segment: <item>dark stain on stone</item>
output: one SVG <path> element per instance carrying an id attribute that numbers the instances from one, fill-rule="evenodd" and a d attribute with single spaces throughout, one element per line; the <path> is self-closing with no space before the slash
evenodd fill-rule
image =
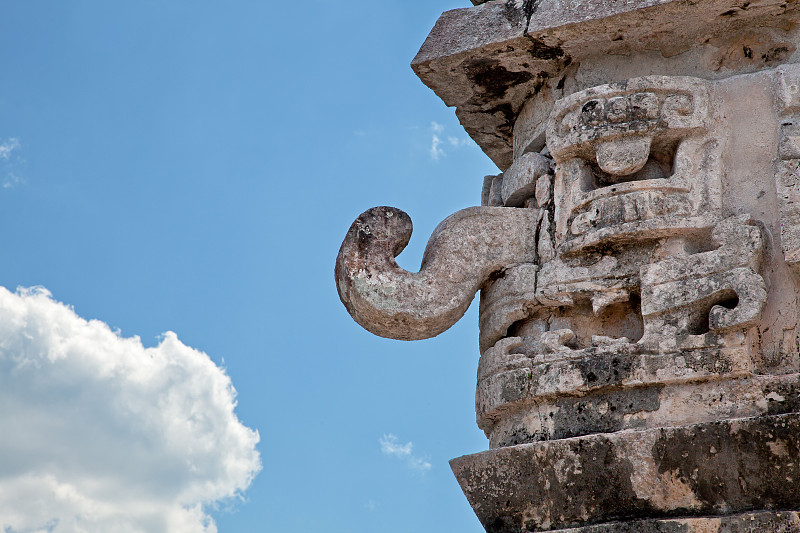
<path id="1" fill-rule="evenodd" d="M 792 51 L 788 46 L 782 45 L 770 49 L 761 56 L 762 60 L 766 63 L 771 63 L 784 60 Z"/>
<path id="2" fill-rule="evenodd" d="M 600 435 L 505 448 L 455 460 L 451 463 L 460 484 L 487 531 L 505 533 L 587 527 L 586 531 L 602 532 L 608 523 L 620 520 L 634 525 L 637 520 L 674 517 L 693 517 L 729 515 L 756 509 L 796 509 L 800 507 L 800 485 L 796 482 L 800 475 L 800 418 L 796 414 L 650 430 L 654 445 L 641 456 L 630 445 L 641 439 L 633 434 Z M 638 496 L 631 481 L 643 461 L 653 461 L 659 474 L 691 490 L 692 507 L 681 507 L 684 497 L 670 497 L 656 508 L 649 498 Z M 742 530 L 733 522 L 719 532 L 753 533 L 778 532 L 777 528 L 750 528 L 751 524 L 765 525 L 771 521 L 754 521 Z M 677 532 L 682 530 L 661 529 L 659 522 L 655 527 L 632 528 L 629 533 Z M 609 526 L 608 533 L 627 532 Z M 653 526 L 655 522 L 649 520 L 642 525 Z"/>
<path id="3" fill-rule="evenodd" d="M 746 58 L 751 59 L 752 59 L 753 55 L 753 52 L 751 48 L 745 45 L 743 47 L 743 53 Z"/>
<path id="4" fill-rule="evenodd" d="M 529 387 L 530 380 L 527 374 L 513 373 L 514 379 L 507 379 L 503 381 L 501 393 L 502 400 L 506 403 L 510 403 L 522 400 L 526 397 Z"/>
<path id="5" fill-rule="evenodd" d="M 560 46 L 552 46 L 548 45 L 542 40 L 534 37 L 528 36 L 530 43 L 529 52 L 534 59 L 545 60 L 554 60 L 562 58 L 566 55 Z"/>
<path id="6" fill-rule="evenodd" d="M 465 68 L 465 72 L 468 78 L 476 85 L 480 88 L 484 95 L 490 98 L 502 98 L 510 87 L 532 80 L 533 76 L 530 72 L 517 72 L 507 70 L 498 60 L 489 58 L 482 58 L 469 61 Z"/>
<path id="7" fill-rule="evenodd" d="M 569 438 L 599 433 L 611 433 L 622 429 L 626 426 L 625 417 L 640 412 L 653 412 L 660 408 L 660 395 L 664 385 L 651 386 L 632 389 L 616 389 L 597 394 L 574 398 L 563 398 L 556 400 L 554 405 L 553 428 L 551 434 L 536 436 L 528 441 L 520 441 L 515 444 L 537 440 Z M 518 434 L 514 436 L 518 439 L 523 435 Z"/>
<path id="8" fill-rule="evenodd" d="M 754 513 L 719 518 L 719 529 L 714 529 L 715 533 L 797 533 L 797 514 L 793 512 L 758 512 Z M 698 529 L 683 522 L 651 519 L 631 522 L 621 522 L 584 527 L 578 531 L 582 533 L 697 533 Z"/>
<path id="9" fill-rule="evenodd" d="M 525 476 L 538 475 L 543 487 L 549 486 L 546 497 L 552 504 L 550 506 L 552 522 L 550 526 L 558 529 L 583 525 L 586 521 L 582 514 L 585 509 L 591 516 L 599 512 L 606 515 L 603 520 L 611 520 L 628 516 L 646 516 L 650 506 L 648 502 L 637 499 L 630 482 L 633 472 L 633 467 L 629 461 L 623 460 L 617 455 L 618 450 L 612 442 L 604 438 L 599 438 L 589 441 L 570 443 L 571 450 L 563 455 L 566 460 L 563 464 L 557 460 L 547 466 L 531 464 L 527 465 Z M 569 463 L 570 457 L 591 457 L 593 461 L 581 461 L 580 468 L 572 469 L 562 466 Z M 525 525 L 525 531 L 540 531 L 543 529 L 533 520 L 529 520 Z M 583 481 L 586 476 L 599 482 L 589 488 Z M 533 470 L 539 470 L 535 475 Z"/>
<path id="10" fill-rule="evenodd" d="M 548 440 L 545 435 L 540 433 L 536 434 L 531 434 L 523 427 L 515 427 L 513 431 L 505 437 L 502 441 L 498 442 L 497 447 L 503 447 L 512 446 L 545 440 Z"/>
<path id="11" fill-rule="evenodd" d="M 729 423 L 725 422 L 665 431 L 655 444 L 652 452 L 660 474 L 670 473 L 690 488 L 705 510 L 719 513 L 734 509 L 791 509 L 800 507 L 800 491 L 798 485 L 800 451 L 797 436 L 800 431 L 800 425 L 797 418 L 789 419 L 782 417 L 763 417 L 742 423 Z"/>
<path id="12" fill-rule="evenodd" d="M 526 0 L 525 4 L 523 9 L 529 25 L 529 23 L 532 16 L 535 12 L 539 4 L 540 0 Z"/>
<path id="13" fill-rule="evenodd" d="M 506 516 L 496 518 L 490 522 L 484 525 L 487 533 L 508 533 L 512 532 L 517 533 L 520 529 L 520 525 L 517 523 L 522 521 L 520 520 L 514 520 L 512 517 Z"/>
<path id="14" fill-rule="evenodd" d="M 767 414 L 774 415 L 795 412 L 800 412 L 800 382 L 796 381 L 794 382 L 773 384 L 765 388 L 764 392 L 767 398 Z"/>
<path id="15" fill-rule="evenodd" d="M 617 358 L 616 357 L 609 361 L 605 356 L 600 356 L 594 355 L 575 362 L 575 366 L 581 374 L 584 381 L 593 388 L 600 388 L 619 385 L 622 381 L 630 375 L 634 366 L 634 358 L 628 356 Z"/>
<path id="16" fill-rule="evenodd" d="M 512 26 L 526 26 L 529 20 L 529 16 L 524 9 L 522 11 L 516 7 L 515 2 L 509 0 L 504 6 L 504 16 Z"/>
<path id="17" fill-rule="evenodd" d="M 510 103 L 504 103 L 496 106 L 487 111 L 487 113 L 497 116 L 502 116 L 504 121 L 494 129 L 499 133 L 509 139 L 512 134 L 514 121 L 516 120 L 516 115 Z"/>

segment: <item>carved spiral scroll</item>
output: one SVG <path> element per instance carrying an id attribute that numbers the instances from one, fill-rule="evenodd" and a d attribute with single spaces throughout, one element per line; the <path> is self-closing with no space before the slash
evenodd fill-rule
<path id="1" fill-rule="evenodd" d="M 375 207 L 360 215 L 350 227 L 337 257 L 335 275 L 340 298 L 353 318 L 366 329 L 379 336 L 403 340 L 413 340 L 433 337 L 449 328 L 465 313 L 475 294 L 492 274 L 511 264 L 536 261 L 535 231 L 538 210 L 495 207 L 472 207 L 457 212 L 446 219 L 435 229 L 427 245 L 419 272 L 413 273 L 399 267 L 394 258 L 406 247 L 412 232 L 412 223 L 407 214 L 393 207 Z"/>

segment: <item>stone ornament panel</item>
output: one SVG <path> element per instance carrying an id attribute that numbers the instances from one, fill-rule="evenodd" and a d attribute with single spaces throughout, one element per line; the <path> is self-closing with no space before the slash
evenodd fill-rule
<path id="1" fill-rule="evenodd" d="M 624 239 L 669 236 L 707 226 L 721 208 L 720 187 L 722 173 L 718 158 L 719 146 L 711 132 L 713 118 L 707 81 L 687 77 L 660 77 L 650 76 L 584 90 L 556 102 L 547 127 L 547 145 L 557 165 L 555 184 L 555 241 L 560 252 L 567 253 Z"/>
<path id="2" fill-rule="evenodd" d="M 697 78 L 653 76 L 588 89 L 556 102 L 548 124 L 546 150 L 525 154 L 506 173 L 486 179 L 501 203 L 507 183 L 524 184 L 525 204 L 537 211 L 537 264 L 511 265 L 486 282 L 482 290 L 480 316 L 482 353 L 476 396 L 478 422 L 494 446 L 588 434 L 597 431 L 696 422 L 722 416 L 721 411 L 693 406 L 685 399 L 707 383 L 735 381 L 753 376 L 758 357 L 757 328 L 768 299 L 768 285 L 763 273 L 766 244 L 763 225 L 748 214 L 725 216 L 722 191 L 724 148 L 711 84 Z M 595 416 L 578 420 L 566 435 L 550 428 L 555 413 L 582 405 L 581 397 L 595 407 Z M 611 409 L 620 390 L 671 406 L 672 422 L 660 408 L 645 408 L 646 403 Z M 747 416 L 757 411 L 725 408 L 728 416 Z M 762 405 L 767 391 L 748 393 Z M 545 174 L 549 157 L 553 157 L 554 175 Z M 691 417 L 679 414 L 692 409 Z"/>
<path id="3" fill-rule="evenodd" d="M 780 125 L 775 182 L 780 208 L 782 250 L 787 263 L 800 275 L 800 65 L 787 65 L 777 69 L 777 79 L 775 84 L 776 100 L 781 120 Z"/>

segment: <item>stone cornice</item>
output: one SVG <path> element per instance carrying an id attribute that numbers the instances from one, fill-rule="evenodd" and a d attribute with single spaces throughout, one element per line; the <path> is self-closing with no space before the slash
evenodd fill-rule
<path id="1" fill-rule="evenodd" d="M 666 57 L 676 56 L 721 35 L 762 26 L 784 27 L 796 20 L 799 9 L 796 0 L 759 0 L 748 2 L 740 0 L 496 0 L 471 7 L 445 12 L 439 19 L 412 63 L 413 70 L 447 105 L 456 107 L 456 113 L 465 129 L 491 159 L 503 170 L 510 165 L 513 157 L 512 132 L 516 117 L 528 97 L 557 84 L 563 70 L 570 65 L 599 54 L 623 54 L 643 50 L 659 51 Z"/>

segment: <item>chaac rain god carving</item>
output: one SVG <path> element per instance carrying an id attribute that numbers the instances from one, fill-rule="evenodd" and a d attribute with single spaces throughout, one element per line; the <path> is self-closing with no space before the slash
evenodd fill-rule
<path id="1" fill-rule="evenodd" d="M 394 260 L 411 237 L 411 220 L 399 209 L 378 206 L 363 213 L 349 229 L 336 262 L 336 279 L 342 301 L 359 325 L 380 336 L 410 340 L 436 336 L 457 321 L 480 290 L 477 422 L 489 438 L 490 450 L 452 460 L 452 469 L 485 529 L 491 533 L 558 531 L 574 533 L 800 533 L 800 147 L 800 2 L 769 0 L 627 0 L 497 0 L 443 13 L 412 65 L 418 76 L 455 110 L 466 130 L 503 172 L 484 179 L 481 207 L 466 208 L 445 219 L 433 233 L 417 274 L 400 269 Z"/>

